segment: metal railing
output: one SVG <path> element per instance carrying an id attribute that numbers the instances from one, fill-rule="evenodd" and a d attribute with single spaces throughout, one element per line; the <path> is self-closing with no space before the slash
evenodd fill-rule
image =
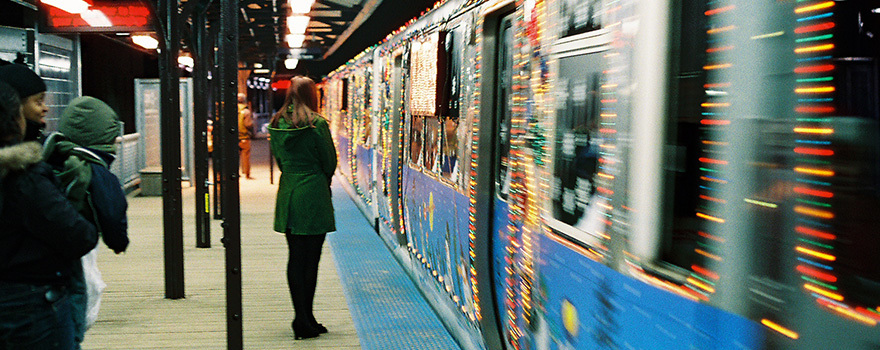
<path id="1" fill-rule="evenodd" d="M 116 154 L 117 158 L 111 165 L 110 169 L 113 174 L 117 176 L 122 184 L 124 189 L 128 190 L 140 182 L 140 173 L 138 167 L 139 162 L 137 161 L 138 153 L 138 145 L 141 139 L 140 134 L 134 133 L 122 136 L 116 138 L 117 152 Z"/>

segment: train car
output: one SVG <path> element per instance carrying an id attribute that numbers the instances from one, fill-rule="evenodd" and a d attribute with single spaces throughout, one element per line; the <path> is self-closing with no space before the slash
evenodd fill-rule
<path id="1" fill-rule="evenodd" d="M 372 90 L 367 88 L 371 83 L 371 58 L 364 53 L 353 59 L 344 71 L 337 72 L 337 78 L 331 83 L 320 83 L 324 96 L 322 106 L 331 122 L 331 127 L 339 152 L 339 171 L 349 182 L 351 190 L 359 197 L 356 202 L 363 213 L 373 221 L 376 216 L 373 209 L 374 194 L 373 181 L 373 144 L 371 135 L 373 126 L 370 118 L 374 113 L 370 109 L 372 105 L 370 97 Z"/>
<path id="2" fill-rule="evenodd" d="M 880 112 L 877 35 L 880 30 L 880 2 L 807 0 L 773 1 L 729 0 L 445 0 L 325 78 L 323 109 L 333 120 L 346 187 L 464 349 L 877 349 L 880 345 L 880 191 Z"/>

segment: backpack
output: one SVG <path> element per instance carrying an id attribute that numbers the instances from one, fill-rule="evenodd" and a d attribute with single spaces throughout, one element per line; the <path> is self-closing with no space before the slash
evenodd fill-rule
<path id="1" fill-rule="evenodd" d="M 101 230 L 94 205 L 91 200 L 89 189 L 92 177 L 91 164 L 96 164 L 108 168 L 107 163 L 97 154 L 68 140 L 64 135 L 58 132 L 54 132 L 47 136 L 43 144 L 43 159 L 53 167 L 54 174 L 58 180 L 62 191 L 74 207 L 78 211 L 87 219 L 94 224 L 100 235 Z"/>

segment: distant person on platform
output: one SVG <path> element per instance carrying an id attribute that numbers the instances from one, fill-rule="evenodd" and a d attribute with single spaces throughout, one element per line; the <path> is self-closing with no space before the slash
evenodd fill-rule
<path id="1" fill-rule="evenodd" d="M 37 141 L 42 142 L 43 136 L 43 130 L 46 126 L 44 120 L 48 112 L 48 108 L 45 102 L 47 88 L 45 82 L 34 72 L 24 65 L 14 63 L 0 66 L 0 80 L 12 86 L 17 92 L 20 99 L 22 112 L 26 120 L 26 126 L 25 135 L 23 141 Z"/>
<path id="2" fill-rule="evenodd" d="M 337 155 L 330 133 L 328 121 L 318 113 L 318 93 L 314 81 L 305 77 L 293 77 L 283 105 L 270 121 L 270 147 L 282 173 L 276 200 L 274 230 L 285 234 L 289 249 L 287 275 L 295 316 L 292 325 L 295 339 L 313 338 L 327 332 L 326 327 L 316 321 L 313 311 L 313 304 L 316 288 L 320 257 L 326 233 L 336 231 L 335 220 L 330 187 L 331 179 L 337 165 Z"/>
<path id="3" fill-rule="evenodd" d="M 241 93 L 237 94 L 238 104 L 238 133 L 240 153 L 240 158 L 241 170 L 246 179 L 252 179 L 250 171 L 251 139 L 254 135 L 254 127 L 252 114 L 247 105 L 247 98 L 245 94 Z"/>

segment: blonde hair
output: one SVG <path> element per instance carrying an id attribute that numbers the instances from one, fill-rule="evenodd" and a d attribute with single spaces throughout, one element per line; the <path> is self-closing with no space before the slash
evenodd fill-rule
<path id="1" fill-rule="evenodd" d="M 284 103 L 281 108 L 271 119 L 270 125 L 277 128 L 282 117 L 295 127 L 302 127 L 309 126 L 314 127 L 314 122 L 316 118 L 324 118 L 317 112 L 319 111 L 317 86 L 313 80 L 307 77 L 301 76 L 291 77 L 291 83 L 288 88 Z"/>

